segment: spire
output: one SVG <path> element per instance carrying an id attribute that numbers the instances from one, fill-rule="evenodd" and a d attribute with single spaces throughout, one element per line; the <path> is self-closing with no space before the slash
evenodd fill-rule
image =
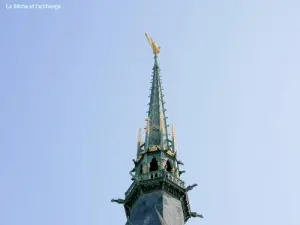
<path id="1" fill-rule="evenodd" d="M 163 99 L 164 96 L 162 92 L 162 83 L 160 73 L 160 68 L 158 62 L 158 55 L 160 52 L 160 48 L 154 40 L 152 40 L 146 33 L 146 37 L 153 51 L 154 57 L 154 63 L 152 75 L 151 86 L 150 100 L 149 104 L 148 115 L 146 119 L 146 129 L 145 141 L 143 144 L 139 140 L 138 147 L 137 160 L 141 159 L 142 156 L 145 152 L 150 151 L 162 150 L 167 152 L 170 156 L 176 156 L 175 147 L 173 141 L 175 140 L 173 135 L 171 140 L 169 139 L 165 111 L 165 103 Z"/>
<path id="2" fill-rule="evenodd" d="M 154 57 L 154 62 L 151 86 L 150 102 L 149 105 L 147 127 L 147 133 L 145 141 L 145 147 L 146 149 L 150 148 L 154 146 L 159 146 L 161 150 L 168 148 L 167 147 L 167 143 L 168 135 L 166 121 L 164 103 L 163 98 L 161 81 L 160 74 L 160 69 L 157 60 L 157 54 Z"/>
<path id="3" fill-rule="evenodd" d="M 160 47 L 146 34 L 147 39 L 153 51 L 154 57 L 154 63 L 150 91 L 151 89 L 148 113 L 146 118 L 145 139 L 142 141 L 142 133 L 140 128 L 138 132 L 137 145 L 137 159 L 133 159 L 134 167 L 129 173 L 133 182 L 125 193 L 125 199 L 113 199 L 110 201 L 123 204 L 127 218 L 127 225 L 142 225 L 146 222 L 151 224 L 164 225 L 170 224 L 184 225 L 189 218 L 194 217 L 198 217 L 203 218 L 203 216 L 194 212 L 191 212 L 187 192 L 191 191 L 197 184 L 186 186 L 180 175 L 186 171 L 181 171 L 179 166 L 184 164 L 177 159 L 177 150 L 174 126 L 170 131 L 170 138 L 168 135 L 168 127 L 166 122 L 165 109 L 162 90 L 162 83 L 160 75 L 160 70 L 157 58 L 160 52 Z"/>

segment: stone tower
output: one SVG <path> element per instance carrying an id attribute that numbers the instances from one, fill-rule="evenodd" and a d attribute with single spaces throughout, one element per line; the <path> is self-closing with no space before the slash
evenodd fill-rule
<path id="1" fill-rule="evenodd" d="M 139 128 L 136 159 L 133 159 L 134 163 L 134 167 L 130 172 L 133 182 L 125 194 L 125 199 L 114 199 L 110 200 L 124 205 L 127 220 L 126 225 L 184 225 L 190 217 L 203 217 L 197 213 L 191 212 L 187 192 L 193 189 L 197 184 L 186 186 L 180 177 L 184 171 L 180 171 L 179 166 L 184 164 L 177 159 L 177 153 L 174 126 L 171 127 L 171 134 L 169 136 L 165 113 L 165 105 L 159 66 L 157 59 L 160 49 L 158 45 L 145 34 L 153 50 L 154 56 L 154 62 L 152 78 L 150 99 L 148 115 L 146 120 L 145 137 L 143 141 L 142 136 L 142 130 Z"/>

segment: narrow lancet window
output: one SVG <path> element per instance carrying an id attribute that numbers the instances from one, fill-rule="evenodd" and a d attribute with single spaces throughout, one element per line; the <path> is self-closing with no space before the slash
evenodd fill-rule
<path id="1" fill-rule="evenodd" d="M 172 167 L 170 161 L 168 160 L 166 164 L 166 169 L 169 173 L 170 172 L 172 171 Z"/>
<path id="2" fill-rule="evenodd" d="M 155 157 L 153 157 L 152 161 L 150 163 L 150 172 L 153 171 L 159 170 L 158 169 L 158 165 L 157 161 Z"/>

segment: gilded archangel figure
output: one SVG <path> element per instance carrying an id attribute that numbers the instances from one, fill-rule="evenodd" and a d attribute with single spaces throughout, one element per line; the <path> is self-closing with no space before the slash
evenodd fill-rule
<path id="1" fill-rule="evenodd" d="M 160 46 L 158 46 L 158 45 L 153 39 L 149 37 L 147 33 L 145 33 L 147 39 L 152 49 L 154 54 L 157 55 L 160 53 Z"/>

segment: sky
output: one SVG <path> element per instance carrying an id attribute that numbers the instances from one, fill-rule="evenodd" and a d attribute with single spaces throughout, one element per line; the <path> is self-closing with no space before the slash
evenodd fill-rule
<path id="1" fill-rule="evenodd" d="M 179 159 L 185 163 L 183 179 L 187 184 L 198 183 L 198 187 L 189 192 L 191 209 L 203 215 L 205 219 L 189 219 L 187 225 L 267 225 L 300 225 L 300 140 L 299 136 L 300 128 L 300 66 L 299 62 L 300 52 L 300 2 L 296 0 L 237 0 L 139 1 L 17 0 L 3 0 L 0 5 L 1 32 L 0 39 L 0 211 L 0 225 L 80 225 L 125 224 L 126 220 L 123 206 L 109 202 L 113 198 L 124 198 L 124 194 L 131 183 L 129 172 L 133 166 L 132 160 L 135 156 L 138 129 L 146 126 L 145 122 L 152 68 L 154 61 L 152 52 L 144 36 L 145 31 L 161 46 L 160 62 L 168 120 L 176 129 Z M 7 4 L 60 4 L 61 9 L 7 9 Z"/>

